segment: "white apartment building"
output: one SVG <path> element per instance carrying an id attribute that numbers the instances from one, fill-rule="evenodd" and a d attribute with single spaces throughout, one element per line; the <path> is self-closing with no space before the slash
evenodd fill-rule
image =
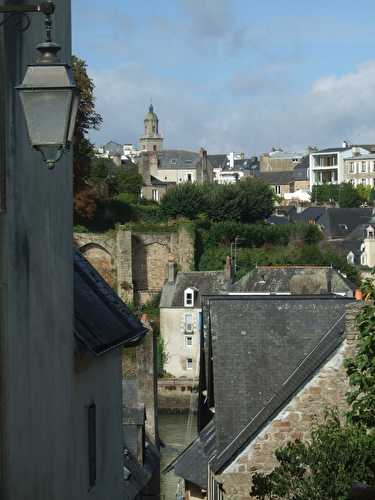
<path id="1" fill-rule="evenodd" d="M 363 146 L 350 146 L 347 142 L 343 142 L 342 147 L 324 149 L 310 154 L 309 166 L 310 178 L 310 191 L 313 186 L 325 183 L 338 184 L 348 181 L 345 171 L 345 160 L 353 157 L 353 149 L 357 155 L 369 155 L 369 149 Z"/>

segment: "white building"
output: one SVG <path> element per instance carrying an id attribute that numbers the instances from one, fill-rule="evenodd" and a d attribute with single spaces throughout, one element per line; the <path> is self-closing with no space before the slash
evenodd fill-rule
<path id="1" fill-rule="evenodd" d="M 324 149 L 310 154 L 309 166 L 310 178 L 310 191 L 313 186 L 326 183 L 333 184 L 339 184 L 348 181 L 345 171 L 345 160 L 351 158 L 353 155 L 353 149 L 355 149 L 357 155 L 365 155 L 369 153 L 369 146 L 350 146 L 347 142 L 343 142 L 341 147 Z"/>
<path id="2" fill-rule="evenodd" d="M 185 272 L 175 272 L 175 265 L 170 261 L 168 272 L 168 280 L 163 288 L 160 303 L 160 333 L 163 340 L 166 355 L 165 372 L 177 378 L 184 377 L 197 380 L 199 373 L 200 336 L 202 321 L 202 296 L 210 294 L 217 294 L 225 291 L 229 287 L 231 274 L 229 261 L 225 271 L 207 271 Z"/>

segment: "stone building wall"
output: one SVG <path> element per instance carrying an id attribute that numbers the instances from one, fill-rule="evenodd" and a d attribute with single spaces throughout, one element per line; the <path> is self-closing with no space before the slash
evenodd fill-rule
<path id="1" fill-rule="evenodd" d="M 181 271 L 187 272 L 194 269 L 194 241 L 190 233 L 182 225 L 178 230 L 154 233 L 131 232 L 119 226 L 116 231 L 109 231 L 105 233 L 74 233 L 74 241 L 83 254 L 102 276 L 117 292 L 124 302 L 142 304 L 151 299 L 160 292 L 166 280 L 168 261 L 170 257 L 174 260 Z"/>
<path id="2" fill-rule="evenodd" d="M 313 423 L 321 421 L 326 408 L 336 407 L 343 413 L 347 407 L 345 395 L 348 389 L 348 382 L 344 363 L 345 359 L 354 356 L 357 333 L 355 318 L 361 306 L 361 302 L 349 305 L 347 309 L 345 339 L 343 343 L 330 359 L 269 424 L 265 427 L 224 472 L 216 477 L 217 481 L 223 484 L 226 493 L 225 497 L 233 500 L 248 499 L 251 486 L 251 475 L 256 472 L 267 473 L 271 472 L 277 464 L 274 454 L 275 450 L 291 440 L 300 439 L 304 440 L 309 439 Z"/>

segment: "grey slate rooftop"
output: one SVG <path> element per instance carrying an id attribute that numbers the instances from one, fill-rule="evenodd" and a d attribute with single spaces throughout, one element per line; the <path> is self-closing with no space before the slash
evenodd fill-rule
<path id="1" fill-rule="evenodd" d="M 199 486 L 203 489 L 207 489 L 208 475 L 208 469 L 207 465 L 217 452 L 216 443 L 215 423 L 213 419 L 199 434 L 195 439 L 176 459 L 165 468 L 163 472 L 167 473 L 174 469 L 175 474 Z"/>
<path id="2" fill-rule="evenodd" d="M 268 184 L 273 185 L 285 185 L 290 183 L 294 181 L 293 171 L 275 171 L 273 172 L 256 172 L 256 176 Z"/>
<path id="3" fill-rule="evenodd" d="M 130 311 L 114 291 L 84 257 L 79 251 L 75 251 L 74 260 L 74 333 L 81 350 L 85 349 L 97 356 L 122 345 L 129 346 L 134 345 L 140 341 L 147 332 L 144 326 Z"/>
<path id="4" fill-rule="evenodd" d="M 201 158 L 199 154 L 195 152 L 183 150 L 164 150 L 158 153 L 159 164 L 158 169 L 195 169 L 197 166 Z"/>
<path id="5" fill-rule="evenodd" d="M 123 451 L 123 477 L 124 483 L 123 496 L 124 500 L 132 500 L 138 498 L 138 495 L 147 484 L 151 478 L 154 470 L 159 466 L 160 460 L 160 455 L 158 450 L 149 439 L 146 439 L 146 443 L 144 455 L 144 461 L 143 465 L 139 463 L 129 450 L 125 447 Z"/>
<path id="6" fill-rule="evenodd" d="M 372 208 L 327 208 L 318 221 L 319 224 L 328 238 L 347 238 L 353 230 L 360 225 L 370 222 L 373 214 Z"/>
<path id="7" fill-rule="evenodd" d="M 295 295 L 329 294 L 330 293 L 343 294 L 349 297 L 353 297 L 353 292 L 355 285 L 342 276 L 338 271 L 330 267 L 310 266 L 260 266 L 247 274 L 233 285 L 231 290 L 239 292 L 278 293 L 289 293 Z"/>
<path id="8" fill-rule="evenodd" d="M 209 460 L 214 472 L 219 472 L 228 465 L 282 408 L 288 403 L 295 393 L 309 381 L 322 364 L 326 362 L 342 342 L 346 307 L 353 299 L 330 295 L 308 296 L 240 296 L 228 296 L 206 297 L 204 307 L 204 319 L 207 330 L 204 343 L 212 362 L 206 366 L 208 399 L 214 402 L 215 413 L 210 423 L 204 428 L 196 439 L 171 465 L 177 474 L 190 480 L 202 488 L 207 488 L 206 469 Z"/>
<path id="9" fill-rule="evenodd" d="M 163 288 L 160 303 L 160 308 L 180 307 L 184 307 L 184 291 L 188 288 L 194 287 L 198 290 L 197 299 L 195 302 L 195 307 L 200 307 L 201 301 L 203 295 L 220 293 L 226 290 L 230 284 L 225 281 L 225 276 L 224 271 L 196 271 L 194 272 L 178 272 L 174 283 L 167 282 Z"/>

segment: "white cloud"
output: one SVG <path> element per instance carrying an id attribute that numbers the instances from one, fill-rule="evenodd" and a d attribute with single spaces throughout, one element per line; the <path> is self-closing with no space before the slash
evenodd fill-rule
<path id="1" fill-rule="evenodd" d="M 272 85 L 268 78 L 262 92 L 251 93 L 252 86 L 258 87 L 262 82 L 259 74 L 254 82 L 249 76 L 242 84 L 237 75 L 235 82 L 241 93 L 233 96 L 231 89 L 234 80 L 229 74 L 226 86 L 218 89 L 212 88 L 212 97 L 204 82 L 200 85 L 189 84 L 176 79 L 152 76 L 146 68 L 140 65 L 133 65 L 97 73 L 93 76 L 96 84 L 97 106 L 104 119 L 102 131 L 92 136 L 99 143 L 109 139 L 136 143 L 143 130 L 143 118 L 151 97 L 160 119 L 160 125 L 166 139 L 166 147 L 188 148 L 196 150 L 203 145 L 210 152 L 240 150 L 250 153 L 266 151 L 273 145 L 300 147 L 311 145 L 327 146 L 340 144 L 343 138 L 354 142 L 375 142 L 375 61 L 370 61 L 346 75 L 324 77 L 312 83 L 310 89 L 303 94 L 296 94 L 286 80 L 282 86 Z M 293 77 L 284 74 L 285 79 Z"/>

